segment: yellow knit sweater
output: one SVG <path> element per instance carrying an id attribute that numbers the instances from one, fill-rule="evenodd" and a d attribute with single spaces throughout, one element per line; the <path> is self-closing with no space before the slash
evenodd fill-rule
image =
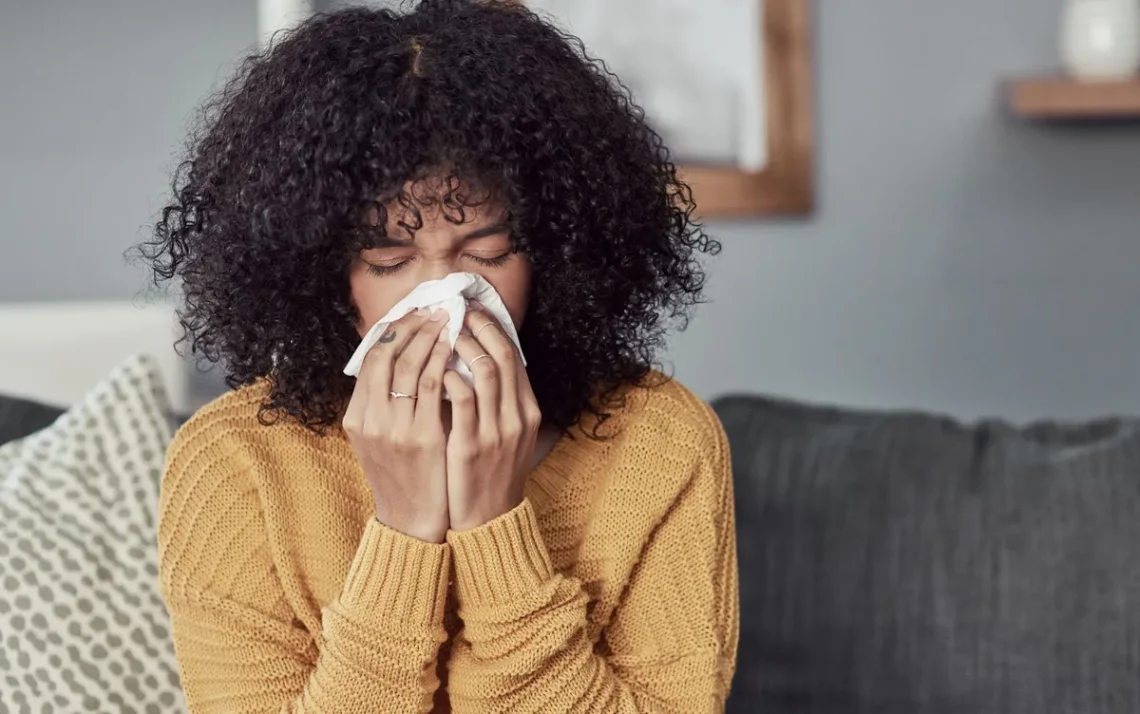
<path id="1" fill-rule="evenodd" d="M 673 381 L 659 387 L 631 389 L 626 407 L 605 428 L 609 441 L 563 437 L 530 477 L 522 506 L 472 531 L 449 533 L 446 544 L 427 544 L 384 527 L 374 517 L 371 493 L 342 431 L 318 436 L 292 423 L 262 426 L 255 415 L 266 389 L 260 384 L 228 394 L 201 410 L 180 432 L 170 448 L 161 497 L 159 536 L 162 588 L 173 619 L 173 634 L 191 712 L 297 712 L 402 714 L 416 712 L 671 713 L 722 712 L 733 672 L 738 638 L 738 599 L 730 464 L 724 435 L 711 409 Z"/>

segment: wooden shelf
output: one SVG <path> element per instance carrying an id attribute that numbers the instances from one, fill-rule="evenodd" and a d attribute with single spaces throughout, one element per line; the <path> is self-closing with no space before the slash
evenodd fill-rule
<path id="1" fill-rule="evenodd" d="M 1140 119 L 1140 79 L 1121 82 L 1081 82 L 1065 77 L 1039 77 L 1009 81 L 1005 89 L 1005 99 L 1013 114 L 1022 118 L 1042 120 L 1103 119 Z"/>

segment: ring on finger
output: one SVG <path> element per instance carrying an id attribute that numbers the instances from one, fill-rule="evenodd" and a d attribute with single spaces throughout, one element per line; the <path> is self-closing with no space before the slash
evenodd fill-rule
<path id="1" fill-rule="evenodd" d="M 397 391 L 390 391 L 390 397 L 398 399 L 418 399 L 418 395 L 409 394 Z"/>
<path id="2" fill-rule="evenodd" d="M 472 369 L 475 363 L 482 359 L 492 357 L 487 353 L 483 353 L 472 359 L 470 363 L 468 363 L 468 369 Z"/>
<path id="3" fill-rule="evenodd" d="M 473 337 L 477 339 L 479 335 L 482 331 L 496 324 L 492 321 L 489 321 L 479 328 L 474 332 Z"/>

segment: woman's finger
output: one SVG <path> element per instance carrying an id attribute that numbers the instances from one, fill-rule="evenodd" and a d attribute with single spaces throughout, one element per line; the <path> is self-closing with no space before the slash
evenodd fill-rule
<path id="1" fill-rule="evenodd" d="M 521 354 L 516 353 L 516 382 L 518 394 L 518 401 L 520 408 L 520 414 L 524 427 L 537 428 L 541 420 L 541 412 L 525 366 L 522 361 Z"/>
<path id="2" fill-rule="evenodd" d="M 444 385 L 448 392 L 451 403 L 451 417 L 452 423 L 450 439 L 458 436 L 470 444 L 476 433 L 478 419 L 476 395 L 471 386 L 454 370 L 446 370 L 444 377 Z"/>
<path id="3" fill-rule="evenodd" d="M 448 338 L 448 332 L 445 325 L 432 349 L 427 363 L 420 376 L 417 390 L 418 398 L 416 402 L 415 419 L 417 424 L 425 428 L 436 428 L 441 422 L 441 407 L 444 378 L 452 351 Z"/>
<path id="4" fill-rule="evenodd" d="M 387 384 L 391 383 L 392 364 L 399 352 L 415 334 L 425 320 L 427 314 L 409 313 L 391 324 L 381 337 L 365 356 L 347 407 L 342 422 L 345 431 L 352 433 L 362 433 L 368 416 L 380 409 L 385 409 L 389 399 Z"/>
<path id="5" fill-rule="evenodd" d="M 366 401 L 383 398 L 384 404 L 388 403 L 388 395 L 392 382 L 392 368 L 401 352 L 413 338 L 427 320 L 427 310 L 416 310 L 393 322 L 365 356 L 358 375 L 356 393 L 364 387 Z"/>
<path id="6" fill-rule="evenodd" d="M 528 397 L 534 400 L 534 394 L 526 370 L 526 366 L 523 361 L 522 354 L 517 345 L 512 342 L 493 315 L 488 312 L 478 302 L 471 302 L 472 308 L 495 322 L 495 330 L 498 334 L 498 338 L 493 338 L 489 335 L 489 339 L 493 340 L 492 344 L 499 343 L 504 350 L 508 346 L 514 358 L 508 362 L 512 365 L 518 388 L 518 394 L 520 401 L 525 401 Z M 484 328 L 480 326 L 473 333 L 480 342 L 484 331 L 490 332 L 492 328 Z"/>
<path id="7" fill-rule="evenodd" d="M 497 429 L 500 407 L 502 378 L 495 360 L 466 330 L 460 333 L 455 345 L 456 352 L 473 373 L 475 398 L 480 426 L 485 430 Z"/>
<path id="8" fill-rule="evenodd" d="M 485 353 L 490 354 L 495 361 L 501 376 L 501 410 L 517 409 L 519 403 L 518 376 L 518 351 L 503 331 L 495 318 L 485 311 L 469 311 L 466 316 L 465 323 L 472 335 L 480 345 Z"/>
<path id="9" fill-rule="evenodd" d="M 389 391 L 395 393 L 409 395 L 408 397 L 392 397 L 391 407 L 394 415 L 404 423 L 410 424 L 414 416 L 420 380 L 433 348 L 437 344 L 439 335 L 447 323 L 447 313 L 442 310 L 435 310 L 427 321 L 423 322 L 410 341 L 395 360 Z"/>

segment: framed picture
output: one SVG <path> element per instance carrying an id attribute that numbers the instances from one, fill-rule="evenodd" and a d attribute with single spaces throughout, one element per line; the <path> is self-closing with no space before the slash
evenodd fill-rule
<path id="1" fill-rule="evenodd" d="M 692 187 L 700 218 L 743 218 L 770 215 L 806 215 L 813 211 L 815 199 L 814 81 L 811 0 L 513 0 L 524 2 L 583 40 L 588 55 L 603 60 L 623 81 L 671 150 L 683 180 Z M 257 0 L 262 37 L 310 13 L 358 3 L 388 5 L 400 0 Z"/>
<path id="2" fill-rule="evenodd" d="M 627 85 L 649 121 L 670 148 L 683 178 L 692 188 L 701 218 L 713 218 L 809 214 L 814 206 L 813 75 L 810 0 L 595 0 L 525 0 L 526 4 L 582 40 L 588 55 L 602 60 Z"/>

